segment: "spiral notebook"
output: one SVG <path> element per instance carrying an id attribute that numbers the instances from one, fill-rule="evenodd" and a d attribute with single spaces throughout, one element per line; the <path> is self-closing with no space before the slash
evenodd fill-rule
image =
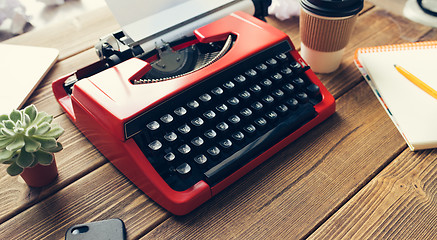
<path id="1" fill-rule="evenodd" d="M 0 88 L 1 92 L 0 97 L 0 115 L 9 113 L 13 109 L 18 109 L 22 107 L 44 77 L 55 63 L 58 57 L 59 51 L 56 49 L 50 48 L 5 44 L 0 44 Z"/>
<path id="2" fill-rule="evenodd" d="M 386 111 L 402 135 L 412 151 L 437 147 L 437 100 L 414 84 L 402 75 L 395 69 L 394 64 L 401 66 L 427 84 L 432 88 L 437 90 L 437 41 L 429 41 L 425 42 L 421 42 L 381 46 L 357 49 L 354 60 L 356 65 Z"/>

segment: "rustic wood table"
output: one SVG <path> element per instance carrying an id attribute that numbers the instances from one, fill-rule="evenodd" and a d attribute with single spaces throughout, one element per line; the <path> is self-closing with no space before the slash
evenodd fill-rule
<path id="1" fill-rule="evenodd" d="M 318 239 L 334 238 L 353 239 L 371 238 L 378 239 L 436 239 L 437 233 L 437 150 L 410 151 L 399 133 L 357 70 L 352 60 L 355 49 L 362 47 L 437 39 L 437 29 L 414 23 L 366 1 L 365 8 L 360 15 L 340 69 L 331 74 L 317 75 L 336 99 L 337 109 L 335 114 L 193 212 L 185 216 L 174 216 L 153 202 L 117 170 L 82 134 L 70 121 L 57 103 L 52 93 L 51 82 L 61 76 L 98 60 L 93 48 L 99 37 L 119 29 L 118 25 L 110 12 L 106 7 L 89 12 L 72 20 L 62 22 L 9 39 L 5 43 L 54 47 L 60 50 L 60 59 L 29 100 L 28 104 L 32 103 L 42 110 L 54 115 L 55 121 L 65 128 L 65 133 L 60 139 L 66 149 L 56 154 L 59 176 L 55 183 L 43 188 L 29 188 L 20 177 L 11 177 L 5 174 L 5 166 L 1 166 L 0 193 L 0 239 L 63 239 L 67 228 L 74 224 L 119 217 L 125 222 L 129 239 L 295 239 L 303 238 Z M 300 46 L 298 17 L 282 22 L 269 17 L 268 22 L 286 32 L 296 46 Z"/>

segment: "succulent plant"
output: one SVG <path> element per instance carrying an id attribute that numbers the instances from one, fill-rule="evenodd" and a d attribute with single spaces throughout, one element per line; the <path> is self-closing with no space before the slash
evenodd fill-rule
<path id="1" fill-rule="evenodd" d="M 38 163 L 42 165 L 50 165 L 53 160 L 53 153 L 62 150 L 62 145 L 56 140 L 63 134 L 64 129 L 57 124 L 52 124 L 53 117 L 44 112 L 38 112 L 34 105 L 30 105 L 23 110 L 14 110 L 8 115 L 0 115 L 0 163 L 11 165 L 7 169 L 7 173 L 12 176 L 20 174 L 26 168 L 34 167 Z"/>

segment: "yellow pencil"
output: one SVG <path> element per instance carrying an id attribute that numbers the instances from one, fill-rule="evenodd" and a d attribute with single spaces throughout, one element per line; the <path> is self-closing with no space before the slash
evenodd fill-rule
<path id="1" fill-rule="evenodd" d="M 399 73 L 400 73 L 406 78 L 424 91 L 436 99 L 437 99 L 437 91 L 422 81 L 412 74 L 402 67 L 395 64 L 394 66 Z"/>

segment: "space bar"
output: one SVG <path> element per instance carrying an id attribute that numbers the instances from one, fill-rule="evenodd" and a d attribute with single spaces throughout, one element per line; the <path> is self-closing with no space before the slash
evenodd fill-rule
<path id="1" fill-rule="evenodd" d="M 311 104 L 307 103 L 299 107 L 297 111 L 292 115 L 280 123 L 275 127 L 240 149 L 204 173 L 207 182 L 212 186 L 231 174 L 248 162 L 258 156 L 265 151 L 281 140 L 295 131 L 300 127 L 315 117 L 317 113 Z"/>

